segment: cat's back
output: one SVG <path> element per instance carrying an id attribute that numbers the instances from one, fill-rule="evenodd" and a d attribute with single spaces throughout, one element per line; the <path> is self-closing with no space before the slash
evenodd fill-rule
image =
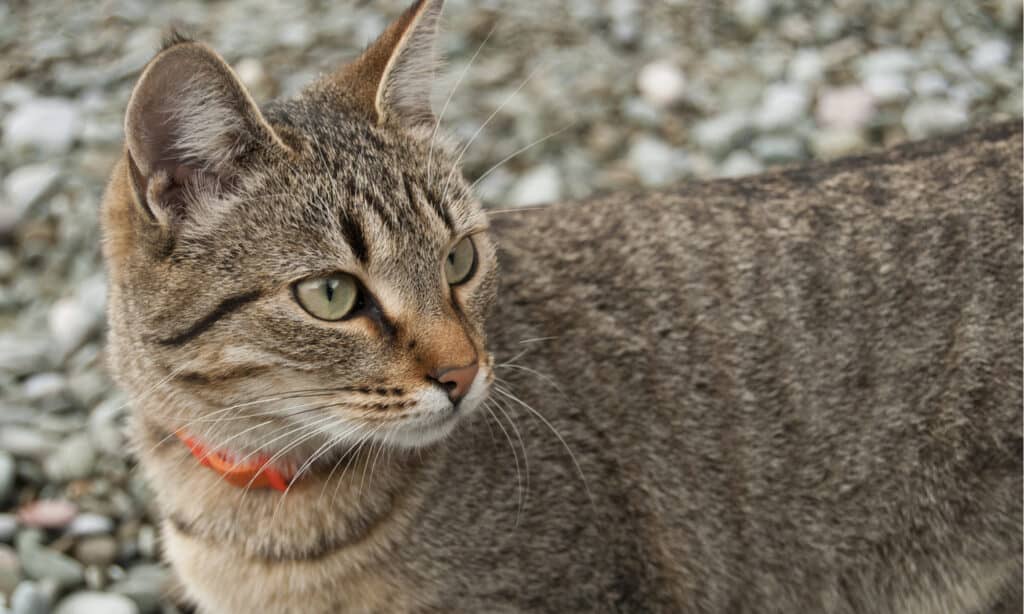
<path id="1" fill-rule="evenodd" d="M 780 611 L 801 605 L 842 612 L 888 602 L 901 611 L 954 611 L 986 604 L 1009 574 L 1020 574 L 1021 426 L 1021 130 L 1005 123 L 959 137 L 912 144 L 885 153 L 746 179 L 693 184 L 671 193 L 609 197 L 492 217 L 501 252 L 502 286 L 491 333 L 498 358 L 525 353 L 503 377 L 525 400 L 543 410 L 579 452 L 585 470 L 618 466 L 619 481 L 599 480 L 600 488 L 627 490 L 629 515 L 637 519 L 620 539 L 640 541 L 649 578 L 674 600 L 700 611 Z M 567 391 L 554 394 L 537 372 Z"/>

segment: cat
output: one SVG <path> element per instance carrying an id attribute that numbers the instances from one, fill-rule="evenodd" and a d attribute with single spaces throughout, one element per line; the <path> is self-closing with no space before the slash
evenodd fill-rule
<path id="1" fill-rule="evenodd" d="M 143 70 L 126 109 L 126 147 L 103 200 L 104 252 L 109 272 L 109 366 L 134 403 L 131 425 L 137 455 L 161 510 L 163 547 L 189 601 L 205 613 L 468 612 L 826 612 L 966 613 L 1021 611 L 1022 149 L 1021 126 L 1006 124 L 862 157 L 652 193 L 617 194 L 516 212 L 484 212 L 459 171 L 456 146 L 438 133 L 428 96 L 441 0 L 418 0 L 354 61 L 293 97 L 258 107 L 228 65 L 210 47 L 175 35 Z"/>

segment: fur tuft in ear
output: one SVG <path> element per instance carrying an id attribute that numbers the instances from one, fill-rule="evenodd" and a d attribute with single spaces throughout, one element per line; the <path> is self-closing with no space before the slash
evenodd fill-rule
<path id="1" fill-rule="evenodd" d="M 355 61 L 344 67 L 329 79 L 379 124 L 392 123 L 409 126 L 431 124 L 434 120 L 430 103 L 431 87 L 436 64 L 434 47 L 444 0 L 418 0 L 393 22 L 385 30 Z"/>
<path id="2" fill-rule="evenodd" d="M 204 45 L 181 38 L 157 55 L 146 67 L 133 92 L 128 105 L 125 128 L 130 178 L 137 199 L 161 225 L 168 226 L 190 217 L 191 206 L 198 194 L 226 190 L 239 175 L 243 164 L 251 155 L 285 146 L 264 119 L 244 87 L 223 59 Z"/>

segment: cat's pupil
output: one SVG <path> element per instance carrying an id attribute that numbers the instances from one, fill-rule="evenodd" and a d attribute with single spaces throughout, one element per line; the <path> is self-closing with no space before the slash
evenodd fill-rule
<path id="1" fill-rule="evenodd" d="M 334 286 L 334 282 L 330 282 L 325 285 L 325 291 L 328 302 L 332 302 L 335 290 Z"/>

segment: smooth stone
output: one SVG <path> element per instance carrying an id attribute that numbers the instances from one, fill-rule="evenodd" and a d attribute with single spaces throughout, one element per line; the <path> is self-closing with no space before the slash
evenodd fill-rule
<path id="1" fill-rule="evenodd" d="M 126 596 L 136 603 L 142 613 L 148 614 L 158 610 L 169 579 L 169 572 L 164 566 L 153 564 L 141 564 L 130 568 L 125 577 L 113 583 L 107 590 Z"/>
<path id="2" fill-rule="evenodd" d="M 47 548 L 41 544 L 41 536 L 37 531 L 27 530 L 19 533 L 16 540 L 16 547 L 25 575 L 35 580 L 50 579 L 60 588 L 67 589 L 81 584 L 84 580 L 83 567 L 78 561 L 57 551 Z"/>
<path id="3" fill-rule="evenodd" d="M 754 156 L 746 151 L 740 150 L 732 153 L 724 160 L 719 170 L 719 176 L 724 177 L 739 177 L 751 175 L 761 172 L 763 169 L 763 164 Z"/>
<path id="4" fill-rule="evenodd" d="M 145 524 L 140 527 L 137 538 L 138 551 L 142 557 L 151 559 L 157 557 L 157 533 L 155 529 L 152 525 Z"/>
<path id="5" fill-rule="evenodd" d="M 939 71 L 925 71 L 916 76 L 913 83 L 913 89 L 915 94 L 922 97 L 941 97 L 948 89 L 949 85 L 945 77 Z"/>
<path id="6" fill-rule="evenodd" d="M 19 332 L 10 334 L 0 334 L 0 371 L 6 371 L 16 375 L 23 375 L 44 370 L 50 367 L 50 349 L 51 343 L 48 337 L 44 335 Z"/>
<path id="7" fill-rule="evenodd" d="M 903 48 L 884 48 L 869 53 L 861 58 L 857 63 L 857 69 L 862 79 L 875 74 L 886 73 L 907 73 L 917 68 L 920 63 L 911 51 Z"/>
<path id="8" fill-rule="evenodd" d="M 19 526 L 17 518 L 14 514 L 3 512 L 0 515 L 0 542 L 10 542 L 14 537 Z"/>
<path id="9" fill-rule="evenodd" d="M 117 541 L 112 537 L 105 535 L 83 537 L 75 544 L 74 551 L 75 558 L 86 565 L 92 565 L 103 567 L 110 565 L 117 559 L 119 548 Z"/>
<path id="10" fill-rule="evenodd" d="M 4 189 L 7 205 L 12 208 L 15 222 L 20 221 L 30 208 L 52 192 L 58 184 L 61 176 L 61 169 L 59 165 L 52 163 L 41 163 L 22 166 L 15 169 L 8 174 L 4 181 Z"/>
<path id="11" fill-rule="evenodd" d="M 21 425 L 6 425 L 0 431 L 0 450 L 5 451 L 17 457 L 38 458 L 47 454 L 57 445 L 54 439 L 29 426 Z"/>
<path id="12" fill-rule="evenodd" d="M 56 482 L 64 482 L 89 477 L 94 469 L 96 459 L 96 452 L 93 447 L 88 433 L 82 433 L 66 439 L 44 462 L 44 470 L 49 480 Z"/>
<path id="13" fill-rule="evenodd" d="M 990 39 L 981 42 L 971 50 L 968 61 L 972 69 L 981 73 L 988 73 L 995 70 L 1003 68 L 1009 62 L 1012 52 L 1010 45 L 1005 40 L 999 39 Z"/>
<path id="14" fill-rule="evenodd" d="M 62 529 L 69 525 L 77 513 L 77 508 L 73 503 L 63 500 L 38 500 L 22 507 L 18 512 L 18 520 L 27 527 L 51 529 Z"/>
<path id="15" fill-rule="evenodd" d="M 923 138 L 929 136 L 957 131 L 966 125 L 969 119 L 969 114 L 965 107 L 952 101 L 932 100 L 923 100 L 912 103 L 905 111 L 902 120 L 904 126 L 910 138 Z"/>
<path id="16" fill-rule="evenodd" d="M 511 203 L 515 206 L 527 206 L 553 202 L 559 199 L 562 193 L 562 182 L 559 170 L 553 165 L 542 165 L 530 170 L 520 178 L 514 187 L 511 196 Z"/>
<path id="17" fill-rule="evenodd" d="M 126 406 L 124 399 L 119 396 L 115 396 L 102 402 L 93 409 L 89 418 L 88 430 L 93 443 L 96 448 L 110 455 L 119 456 L 125 454 L 125 438 L 120 421 L 125 416 Z"/>
<path id="18" fill-rule="evenodd" d="M 81 122 L 78 110 L 70 100 L 59 98 L 38 98 L 27 101 L 16 108 L 5 118 L 3 125 L 3 142 L 8 149 L 15 150 L 26 148 L 33 148 L 46 153 L 61 154 L 69 150 L 80 129 Z"/>
<path id="19" fill-rule="evenodd" d="M 16 471 L 15 461 L 12 455 L 7 452 L 0 451 L 0 503 L 4 502 L 12 494 L 15 481 Z"/>
<path id="20" fill-rule="evenodd" d="M 816 115 L 818 122 L 826 128 L 857 129 L 863 127 L 872 119 L 876 112 L 873 96 L 860 86 L 848 86 L 839 88 L 828 89 L 821 93 L 817 104 Z"/>
<path id="21" fill-rule="evenodd" d="M 867 144 L 862 132 L 858 129 L 837 127 L 839 128 L 827 128 L 816 133 L 812 140 L 812 148 L 816 156 L 823 159 L 829 159 L 851 154 L 864 149 Z"/>
<path id="22" fill-rule="evenodd" d="M 22 388 L 23 393 L 26 398 L 33 401 L 37 401 L 49 397 L 60 396 L 67 388 L 67 380 L 65 376 L 59 373 L 53 372 L 34 374 L 24 381 Z"/>
<path id="23" fill-rule="evenodd" d="M 681 69 L 672 62 L 661 60 L 646 64 L 640 71 L 637 81 L 638 88 L 642 96 L 652 105 L 663 108 L 672 106 L 680 102 L 684 99 L 686 91 L 686 79 Z"/>
<path id="24" fill-rule="evenodd" d="M 757 125 L 763 130 L 777 130 L 790 127 L 806 116 L 810 101 L 806 88 L 802 85 L 786 83 L 777 83 L 766 88 L 756 118 Z"/>
<path id="25" fill-rule="evenodd" d="M 792 81 L 802 83 L 816 83 L 821 81 L 825 74 L 826 64 L 824 59 L 819 51 L 815 49 L 799 49 L 790 61 L 787 70 L 788 78 Z"/>
<path id="26" fill-rule="evenodd" d="M 51 601 L 49 595 L 39 583 L 27 580 L 19 583 L 12 594 L 10 603 L 12 614 L 49 614 L 51 611 Z"/>
<path id="27" fill-rule="evenodd" d="M 59 602 L 53 614 L 139 614 L 139 608 L 132 600 L 122 595 L 95 591 L 80 591 L 69 595 Z"/>
<path id="28" fill-rule="evenodd" d="M 875 100 L 884 104 L 903 101 L 910 97 L 911 90 L 904 75 L 899 73 L 880 73 L 867 76 L 863 83 L 864 88 Z"/>
<path id="29" fill-rule="evenodd" d="M 700 148 L 715 155 L 723 155 L 742 142 L 753 131 L 749 113 L 742 111 L 733 111 L 718 115 L 695 124 L 692 131 L 692 135 L 695 141 Z"/>
<path id="30" fill-rule="evenodd" d="M 685 152 L 677 149 L 658 139 L 648 136 L 642 136 L 633 142 L 627 154 L 627 160 L 631 168 L 643 184 L 649 186 L 662 186 L 680 180 L 688 174 L 689 166 Z"/>
<path id="31" fill-rule="evenodd" d="M 792 136 L 776 135 L 767 135 L 755 139 L 751 144 L 751 150 L 758 158 L 768 163 L 780 163 L 804 159 L 804 147 L 800 139 Z"/>
<path id="32" fill-rule="evenodd" d="M 95 278 L 91 278 L 81 284 L 74 296 L 66 297 L 55 302 L 49 311 L 48 318 L 49 328 L 61 356 L 66 356 L 78 348 L 101 327 L 104 319 L 105 289 L 101 278 L 99 278 L 99 288 L 96 287 L 97 282 Z"/>
<path id="33" fill-rule="evenodd" d="M 0 544 L 0 602 L 3 595 L 11 595 L 21 579 L 21 566 L 16 553 L 10 546 Z"/>
<path id="34" fill-rule="evenodd" d="M 771 13 L 773 2 L 770 0 L 737 0 L 733 5 L 733 11 L 741 24 L 752 30 L 760 28 L 764 24 Z"/>
<path id="35" fill-rule="evenodd" d="M 110 518 L 101 514 L 91 513 L 81 513 L 74 518 L 68 526 L 66 530 L 68 534 L 77 537 L 110 534 L 115 528 L 115 522 Z"/>

